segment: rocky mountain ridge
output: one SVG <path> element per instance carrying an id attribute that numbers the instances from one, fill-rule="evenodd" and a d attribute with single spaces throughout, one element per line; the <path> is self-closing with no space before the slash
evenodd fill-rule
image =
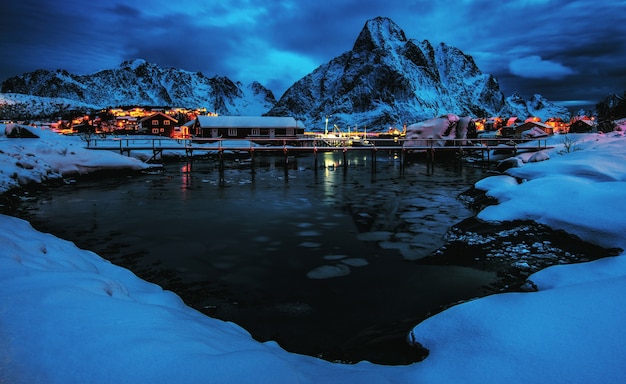
<path id="1" fill-rule="evenodd" d="M 386 130 L 388 126 L 401 126 L 449 113 L 472 117 L 511 116 L 526 117 L 537 116 L 545 120 L 550 117 L 569 118 L 569 113 L 565 107 L 558 107 L 539 95 L 535 95 L 528 101 L 516 95 L 504 98 L 496 78 L 480 71 L 473 59 L 456 48 L 443 43 L 433 46 L 430 42 L 407 39 L 403 30 L 388 18 L 379 17 L 367 21 L 350 50 L 322 65 L 292 85 L 277 102 L 271 91 L 257 82 L 246 86 L 222 76 L 207 77 L 200 73 L 171 68 L 163 68 L 141 59 L 123 62 L 118 68 L 104 70 L 91 75 L 74 75 L 63 70 L 51 71 L 41 70 L 10 78 L 3 82 L 0 97 L 0 115 L 6 115 L 7 105 L 15 112 L 20 107 L 37 108 L 38 104 L 52 110 L 61 103 L 68 108 L 100 108 L 125 105 L 152 105 L 195 108 L 203 108 L 224 115 L 257 115 L 292 116 L 304 122 L 307 128 L 320 128 L 326 117 L 330 117 L 331 123 L 344 127 L 348 125 L 357 129 Z"/>
<path id="2" fill-rule="evenodd" d="M 471 57 L 464 54 L 458 49 L 442 44 L 433 47 L 427 40 L 420 42 L 407 39 L 403 31 L 390 19 L 380 17 L 368 21 L 359 35 L 352 49 L 321 66 L 289 88 L 268 114 L 282 115 L 291 113 L 306 121 L 319 119 L 332 115 L 335 120 L 348 125 L 379 127 L 387 125 L 401 126 L 448 113 L 481 117 L 498 115 L 505 105 L 505 99 L 495 78 L 480 71 Z"/>
<path id="3" fill-rule="evenodd" d="M 222 76 L 207 77 L 200 73 L 171 68 L 162 68 L 155 64 L 149 63 L 142 59 L 137 59 L 132 61 L 124 61 L 118 68 L 105 70 L 89 75 L 73 75 L 64 70 L 49 71 L 41 70 L 10 78 L 2 83 L 2 93 L 24 94 L 39 97 L 75 101 L 78 107 L 85 105 L 100 108 L 131 105 L 140 105 L 205 108 L 209 111 L 227 115 L 238 115 L 242 114 L 261 115 L 274 105 L 276 100 L 272 92 L 256 81 L 246 86 Z"/>

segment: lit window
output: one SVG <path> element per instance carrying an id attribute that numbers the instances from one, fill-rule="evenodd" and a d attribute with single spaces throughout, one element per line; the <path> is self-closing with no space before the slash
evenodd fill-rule
<path id="1" fill-rule="evenodd" d="M 152 131 L 153 134 L 157 134 L 159 133 L 159 129 L 157 128 L 153 128 Z"/>
<path id="2" fill-rule="evenodd" d="M 169 120 L 165 120 L 163 125 L 170 125 L 170 123 L 171 121 Z"/>
<path id="3" fill-rule="evenodd" d="M 157 120 L 152 120 L 152 125 L 158 125 L 159 123 L 159 121 Z"/>

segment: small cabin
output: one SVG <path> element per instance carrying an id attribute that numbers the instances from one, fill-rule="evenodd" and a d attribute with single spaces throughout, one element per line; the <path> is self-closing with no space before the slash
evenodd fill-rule
<path id="1" fill-rule="evenodd" d="M 304 134 L 305 127 L 292 117 L 252 116 L 205 116 L 203 115 L 196 118 L 191 127 L 191 131 L 196 137 L 205 138 L 240 139 L 252 140 L 267 139 L 295 139 Z"/>
<path id="2" fill-rule="evenodd" d="M 594 130 L 594 126 L 593 121 L 585 119 L 580 119 L 571 124 L 569 128 L 569 132 L 572 133 L 588 133 L 593 131 Z"/>
<path id="3" fill-rule="evenodd" d="M 542 122 L 529 121 L 518 125 L 512 126 L 503 127 L 500 131 L 503 138 L 521 138 L 523 133 L 530 130 L 536 130 L 538 129 L 542 131 L 547 135 L 554 135 L 554 128 Z"/>
<path id="4" fill-rule="evenodd" d="M 523 123 L 523 122 L 519 117 L 515 116 L 508 118 L 507 121 L 506 126 L 512 126 L 517 125 Z"/>
<path id="5" fill-rule="evenodd" d="M 169 137 L 173 137 L 175 132 L 176 126 L 178 122 L 177 120 L 161 112 L 158 112 L 140 119 L 139 123 L 140 125 L 140 130 L 148 134 Z"/>

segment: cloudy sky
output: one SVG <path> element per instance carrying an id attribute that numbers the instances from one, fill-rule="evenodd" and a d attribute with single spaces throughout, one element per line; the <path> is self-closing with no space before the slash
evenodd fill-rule
<path id="1" fill-rule="evenodd" d="M 246 84 L 256 80 L 272 90 L 277 98 L 292 84 L 321 65 L 351 48 L 367 20 L 379 16 L 389 17 L 404 30 L 407 38 L 451 45 L 474 57 L 480 69 L 497 77 L 506 96 L 516 92 L 526 98 L 538 92 L 552 101 L 573 104 L 593 104 L 612 93 L 623 94 L 626 89 L 626 0 L 526 0 L 512 1 L 490 0 L 453 0 L 444 2 L 432 0 L 336 0 L 332 2 L 295 0 L 236 0 L 226 1 L 204 0 L 145 0 L 141 2 L 118 2 L 114 0 L 9 0 L 0 4 L 0 81 L 38 69 L 64 69 L 77 74 L 86 74 L 117 66 L 125 60 L 141 58 L 164 67 L 172 67 L 201 72 L 208 76 L 221 75 Z"/>

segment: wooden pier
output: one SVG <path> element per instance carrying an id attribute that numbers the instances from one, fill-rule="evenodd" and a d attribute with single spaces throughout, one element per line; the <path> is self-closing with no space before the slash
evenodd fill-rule
<path id="1" fill-rule="evenodd" d="M 490 153 L 495 150 L 500 151 L 508 151 L 514 154 L 519 150 L 530 151 L 537 151 L 549 148 L 546 139 L 462 139 L 374 139 L 368 142 L 358 138 L 342 137 L 288 138 L 281 139 L 275 138 L 224 139 L 220 138 L 196 138 L 174 139 L 157 137 L 153 138 L 140 138 L 126 137 L 124 138 L 92 138 L 86 139 L 88 149 L 118 151 L 129 156 L 132 151 L 152 151 L 152 157 L 147 162 L 163 160 L 163 151 L 182 151 L 191 162 L 194 152 L 216 153 L 222 166 L 226 153 L 247 153 L 253 161 L 256 154 L 281 154 L 285 156 L 285 162 L 288 162 L 288 156 L 300 154 L 313 154 L 317 169 L 317 153 L 342 152 L 345 160 L 349 152 L 367 152 L 371 154 L 372 166 L 375 167 L 376 157 L 379 152 L 397 152 L 403 165 L 407 156 L 421 154 L 430 165 L 434 163 L 436 153 L 453 153 L 460 157 L 466 154 L 480 152 L 483 163 L 490 163 Z"/>

